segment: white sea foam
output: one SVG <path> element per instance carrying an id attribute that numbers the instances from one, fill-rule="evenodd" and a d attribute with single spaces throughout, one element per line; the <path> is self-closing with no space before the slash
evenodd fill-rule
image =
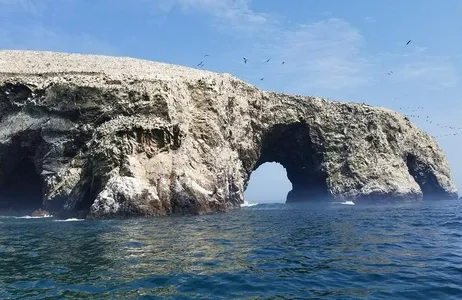
<path id="1" fill-rule="evenodd" d="M 344 202 L 340 203 L 343 205 L 354 205 L 356 204 L 352 201 L 346 201 Z"/>
<path id="2" fill-rule="evenodd" d="M 354 205 L 356 204 L 352 201 L 345 201 L 343 202 L 332 202 L 332 204 L 348 205 Z"/>
<path id="3" fill-rule="evenodd" d="M 242 204 L 241 203 L 241 207 L 250 207 L 258 205 L 260 203 L 251 203 L 247 201 L 243 201 L 245 202 Z"/>
<path id="4" fill-rule="evenodd" d="M 58 220 L 53 220 L 56 222 L 71 222 L 80 221 L 84 221 L 85 219 L 69 218 L 70 219 Z"/>
<path id="5" fill-rule="evenodd" d="M 46 214 L 47 215 L 39 216 L 28 216 L 28 215 L 20 217 L 14 217 L 12 218 L 21 219 L 36 219 L 47 218 L 51 218 L 54 216 L 50 215 Z"/>

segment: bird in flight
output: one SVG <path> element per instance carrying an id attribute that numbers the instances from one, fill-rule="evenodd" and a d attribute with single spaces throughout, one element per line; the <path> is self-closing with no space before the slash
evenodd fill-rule
<path id="1" fill-rule="evenodd" d="M 203 58 L 211 56 L 207 54 L 203 56 L 205 57 Z"/>
<path id="2" fill-rule="evenodd" d="M 263 77 L 259 80 L 263 81 L 265 79 Z"/>
<path id="3" fill-rule="evenodd" d="M 202 60 L 197 66 L 200 67 L 204 65 Z"/>
<path id="4" fill-rule="evenodd" d="M 411 40 L 410 40 L 405 44 L 408 45 L 411 43 Z"/>
<path id="5" fill-rule="evenodd" d="M 266 60 L 265 63 L 267 63 L 272 59 L 270 58 Z"/>
<path id="6" fill-rule="evenodd" d="M 284 65 L 285 63 L 283 60 L 282 64 Z"/>
<path id="7" fill-rule="evenodd" d="M 243 58 L 245 64 L 246 64 L 248 59 L 244 57 Z"/>

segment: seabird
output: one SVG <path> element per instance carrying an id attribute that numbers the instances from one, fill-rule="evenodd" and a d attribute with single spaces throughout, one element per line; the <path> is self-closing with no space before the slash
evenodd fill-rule
<path id="1" fill-rule="evenodd" d="M 272 59 L 270 57 L 269 59 L 264 62 L 267 63 Z"/>
<path id="2" fill-rule="evenodd" d="M 247 58 L 243 57 L 245 65 L 247 62 Z"/>
<path id="3" fill-rule="evenodd" d="M 263 77 L 259 80 L 263 81 L 265 79 Z"/>
<path id="4" fill-rule="evenodd" d="M 410 40 L 405 44 L 407 45 L 411 43 L 411 40 Z"/>
<path id="5" fill-rule="evenodd" d="M 283 60 L 282 64 L 284 65 L 285 63 Z"/>
<path id="6" fill-rule="evenodd" d="M 210 56 L 207 54 L 203 56 L 205 57 L 203 58 Z"/>
<path id="7" fill-rule="evenodd" d="M 200 66 L 199 67 L 203 65 L 203 61 L 202 61 L 196 66 Z"/>

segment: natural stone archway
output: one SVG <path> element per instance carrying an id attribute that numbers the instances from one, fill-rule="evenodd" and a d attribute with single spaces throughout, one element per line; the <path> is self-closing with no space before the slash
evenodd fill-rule
<path id="1" fill-rule="evenodd" d="M 432 167 L 427 164 L 416 156 L 412 154 L 406 154 L 406 163 L 410 173 L 416 182 L 422 190 L 424 200 L 439 200 L 441 197 L 441 193 L 444 192 L 438 184 L 438 180 L 432 170 Z"/>
<path id="2" fill-rule="evenodd" d="M 292 184 L 287 177 L 287 171 L 280 163 L 274 162 L 266 162 L 257 167 L 250 175 L 248 183 L 244 192 L 245 201 L 249 204 L 262 203 L 285 203 L 289 191 L 292 190 Z"/>
<path id="3" fill-rule="evenodd" d="M 17 166 L 24 173 L 32 174 L 32 163 L 42 183 L 44 208 L 56 215 L 96 218 L 210 213 L 238 207 L 244 202 L 244 191 L 251 173 L 262 163 L 274 161 L 283 165 L 293 186 L 287 197 L 287 202 L 322 200 L 350 200 L 367 203 L 382 199 L 397 201 L 409 200 L 458 198 L 446 157 L 433 138 L 415 126 L 403 116 L 388 109 L 361 104 L 336 102 L 314 97 L 288 95 L 262 91 L 228 74 L 217 74 L 200 70 L 132 59 L 44 52 L 0 51 L 0 184 Z M 15 146 L 29 151 L 26 156 L 31 164 L 19 167 L 12 154 Z M 9 185 L 2 184 L 0 190 L 8 190 Z"/>
<path id="4" fill-rule="evenodd" d="M 266 162 L 278 162 L 286 169 L 288 178 L 292 185 L 292 189 L 287 196 L 287 202 L 320 201 L 328 199 L 329 194 L 326 180 L 327 176 L 322 163 L 324 163 L 322 142 L 317 135 L 307 124 L 298 122 L 289 124 L 277 124 L 273 126 L 263 135 L 260 158 L 257 162 L 255 169 L 262 164 Z"/>

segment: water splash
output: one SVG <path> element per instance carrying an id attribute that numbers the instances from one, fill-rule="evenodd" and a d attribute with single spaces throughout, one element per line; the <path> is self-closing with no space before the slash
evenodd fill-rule
<path id="1" fill-rule="evenodd" d="M 245 200 L 243 204 L 241 204 L 241 207 L 252 207 L 257 205 L 260 203 L 253 203 L 246 201 Z"/>
<path id="2" fill-rule="evenodd" d="M 332 202 L 332 204 L 347 205 L 354 205 L 356 204 L 352 201 L 345 201 L 343 202 Z"/>
<path id="3" fill-rule="evenodd" d="M 28 216 L 30 215 L 23 216 L 17 217 L 19 216 L 0 216 L 0 219 L 37 219 L 48 218 L 52 218 L 53 216 L 54 215 L 50 215 L 46 214 L 48 215 L 38 216 Z"/>
<path id="4" fill-rule="evenodd" d="M 356 204 L 352 201 L 344 201 L 346 202 L 341 202 L 342 205 L 354 205 Z"/>

